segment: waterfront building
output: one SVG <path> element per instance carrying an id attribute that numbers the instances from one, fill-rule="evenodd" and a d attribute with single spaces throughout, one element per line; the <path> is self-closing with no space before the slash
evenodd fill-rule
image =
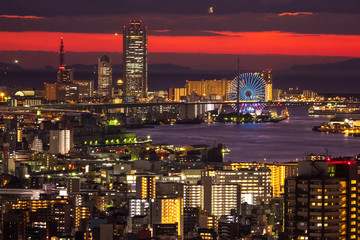
<path id="1" fill-rule="evenodd" d="M 186 93 L 186 88 L 169 88 L 168 91 L 168 100 L 171 101 L 175 102 L 179 102 L 188 95 Z"/>
<path id="2" fill-rule="evenodd" d="M 265 97 L 265 101 L 272 101 L 273 99 L 273 74 L 272 69 L 264 69 L 260 75 L 262 79 L 266 82 Z"/>
<path id="3" fill-rule="evenodd" d="M 342 159 L 331 159 L 323 161 L 314 161 L 308 160 L 299 163 L 298 171 L 299 173 L 297 177 L 293 177 L 286 180 L 284 197 L 285 231 L 288 239 L 338 239 L 343 240 L 359 238 L 360 223 L 358 218 L 359 204 L 359 186 L 358 165 L 356 161 Z"/>
<path id="4" fill-rule="evenodd" d="M 65 130 L 50 130 L 50 153 L 59 154 L 67 154 L 73 146 L 73 142 L 72 131 L 67 129 Z"/>
<path id="5" fill-rule="evenodd" d="M 137 101 L 141 98 L 146 98 L 147 96 L 148 87 L 147 44 L 147 26 L 143 26 L 142 21 L 130 21 L 129 25 L 128 27 L 124 26 L 123 29 L 123 68 L 124 90 L 124 102 L 133 102 Z"/>
<path id="6" fill-rule="evenodd" d="M 107 56 L 105 55 L 98 59 L 98 95 L 101 97 L 111 97 L 112 95 L 112 64 L 111 59 Z"/>
<path id="7" fill-rule="evenodd" d="M 307 100 L 315 100 L 317 96 L 317 93 L 315 91 L 309 90 L 303 90 L 303 98 L 305 98 Z"/>
<path id="8" fill-rule="evenodd" d="M 199 81 L 186 81 L 186 95 L 189 96 L 194 93 L 201 97 L 208 99 L 216 100 L 220 101 L 224 100 L 228 100 L 228 93 L 229 87 L 232 81 L 233 80 L 228 80 L 225 78 L 221 78 L 223 79 L 205 80 L 203 79 Z"/>

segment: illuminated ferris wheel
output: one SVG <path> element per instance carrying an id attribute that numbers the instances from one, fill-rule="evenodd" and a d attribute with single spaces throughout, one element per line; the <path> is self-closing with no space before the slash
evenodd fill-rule
<path id="1" fill-rule="evenodd" d="M 260 76 L 253 74 L 249 73 L 245 73 L 238 76 L 232 81 L 229 88 L 228 97 L 230 101 L 237 101 L 240 103 L 231 104 L 234 110 L 238 111 L 238 107 L 240 112 L 247 113 L 253 113 L 257 111 L 261 111 L 265 106 L 264 101 L 265 103 L 265 95 L 266 83 Z"/>

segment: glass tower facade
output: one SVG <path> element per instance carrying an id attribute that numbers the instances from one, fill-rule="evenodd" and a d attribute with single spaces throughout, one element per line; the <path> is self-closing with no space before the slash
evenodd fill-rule
<path id="1" fill-rule="evenodd" d="M 142 21 L 130 21 L 129 27 L 123 27 L 123 67 L 124 89 L 124 102 L 135 102 L 142 98 L 145 98 L 147 95 L 148 86 L 147 81 L 148 76 L 147 75 L 147 27 L 142 25 Z"/>

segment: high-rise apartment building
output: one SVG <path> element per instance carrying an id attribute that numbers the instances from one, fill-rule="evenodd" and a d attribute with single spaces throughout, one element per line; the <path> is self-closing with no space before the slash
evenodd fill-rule
<path id="1" fill-rule="evenodd" d="M 132 199 L 130 200 L 129 201 L 129 215 L 130 217 L 139 216 L 143 216 L 147 215 L 147 212 L 149 208 L 149 201 L 145 199 Z"/>
<path id="2" fill-rule="evenodd" d="M 274 99 L 272 97 L 273 95 L 272 91 L 273 87 L 273 74 L 272 69 L 264 69 L 260 75 L 262 79 L 266 82 L 265 95 L 265 101 L 270 101 Z"/>
<path id="3" fill-rule="evenodd" d="M 211 199 L 211 214 L 216 216 L 220 218 L 220 216 L 227 215 L 231 215 L 231 211 L 234 211 L 239 212 L 241 203 L 241 199 L 240 195 L 241 193 L 240 186 L 236 184 L 214 184 L 213 186 L 212 184 Z"/>
<path id="4" fill-rule="evenodd" d="M 147 199 L 147 200 L 156 198 L 156 177 L 154 176 L 138 176 L 136 179 L 136 197 L 139 199 Z"/>
<path id="5" fill-rule="evenodd" d="M 272 198 L 271 175 L 271 171 L 268 167 L 254 166 L 249 166 L 249 168 L 240 168 L 236 171 L 217 171 L 213 175 L 213 179 L 215 184 L 237 184 L 241 186 L 241 202 L 246 202 L 254 205 L 260 202 L 269 203 Z M 204 174 L 208 174 L 206 171 Z"/>
<path id="6" fill-rule="evenodd" d="M 298 176 L 287 179 L 285 184 L 284 205 L 284 214 L 285 232 L 288 239 L 308 239 L 317 240 L 324 239 L 333 240 L 338 239 L 342 240 L 359 239 L 360 233 L 359 234 L 360 226 L 358 214 L 359 210 L 359 202 L 358 197 L 360 192 L 359 187 L 358 166 L 356 161 L 348 161 L 343 159 L 339 160 L 325 160 L 314 161 L 308 160 L 299 163 Z"/>
<path id="7" fill-rule="evenodd" d="M 129 27 L 123 26 L 123 68 L 124 90 L 124 102 L 134 102 L 142 98 L 147 97 L 148 86 L 147 59 L 147 26 L 143 26 L 141 21 L 130 21 Z"/>
<path id="8" fill-rule="evenodd" d="M 67 154 L 70 150 L 71 149 L 73 144 L 72 143 L 73 138 L 72 137 L 72 131 L 70 130 L 50 130 L 50 153 L 59 154 L 57 153 L 63 154 Z"/>
<path id="9" fill-rule="evenodd" d="M 297 175 L 297 162 L 291 162 L 287 163 L 231 163 L 227 165 L 224 166 L 224 170 L 234 170 L 238 171 L 240 169 L 256 168 L 265 167 L 269 168 L 271 172 L 271 185 L 272 189 L 273 197 L 274 198 L 280 197 L 284 192 L 284 186 L 286 177 L 287 178 L 292 177 Z"/>
<path id="10" fill-rule="evenodd" d="M 151 202 L 151 213 L 152 223 L 155 224 L 177 224 L 178 234 L 179 236 L 182 235 L 183 225 L 183 202 L 181 198 L 170 198 L 164 199 L 166 198 L 162 199 L 153 199 Z"/>
<path id="11" fill-rule="evenodd" d="M 183 197 L 184 203 L 184 207 L 197 208 L 198 208 L 202 207 L 203 203 L 204 194 L 204 190 L 203 185 L 197 184 L 186 184 L 188 185 L 184 185 Z"/>
<path id="12" fill-rule="evenodd" d="M 107 56 L 105 55 L 98 59 L 98 95 L 101 97 L 111 97 L 112 93 L 112 64 L 111 59 Z"/>

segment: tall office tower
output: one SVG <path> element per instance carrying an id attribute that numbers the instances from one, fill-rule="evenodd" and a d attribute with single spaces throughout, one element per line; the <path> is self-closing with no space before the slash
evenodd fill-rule
<path id="1" fill-rule="evenodd" d="M 273 100 L 272 98 L 273 78 L 273 74 L 272 69 L 264 69 L 261 74 L 261 78 L 265 80 L 266 84 L 265 97 L 265 101 L 269 101 Z"/>
<path id="2" fill-rule="evenodd" d="M 111 59 L 107 56 L 105 55 L 98 59 L 98 92 L 99 96 L 104 97 L 111 97 L 112 93 L 112 64 Z"/>
<path id="3" fill-rule="evenodd" d="M 356 161 L 349 161 L 342 158 L 338 160 L 313 161 L 309 160 L 298 163 L 298 176 L 287 179 L 285 184 L 284 205 L 284 213 L 285 233 L 288 239 L 308 239 L 317 240 L 324 239 L 333 240 L 338 239 L 342 240 L 353 239 L 359 239 L 360 235 L 360 225 L 358 216 L 359 206 L 359 177 L 357 173 L 359 168 Z"/>
<path id="4" fill-rule="evenodd" d="M 142 21 L 130 21 L 129 27 L 123 26 L 123 68 L 124 90 L 124 102 L 134 102 L 141 98 L 147 97 L 148 86 L 147 59 L 147 26 L 142 26 Z"/>
<path id="5" fill-rule="evenodd" d="M 57 82 L 60 83 L 72 83 L 73 79 L 73 69 L 66 67 L 64 59 L 65 52 L 64 51 L 64 45 L 63 38 L 61 38 L 59 53 L 60 57 L 60 63 L 58 68 L 57 77 Z"/>
<path id="6" fill-rule="evenodd" d="M 138 176 L 136 179 L 136 197 L 139 199 L 147 199 L 147 200 L 156 198 L 156 177 L 154 176 Z"/>
<path id="7" fill-rule="evenodd" d="M 70 130 L 50 130 L 50 153 L 59 154 L 57 153 L 63 154 L 67 154 L 70 150 L 72 146 L 72 139 L 73 141 L 72 135 L 72 131 Z"/>

